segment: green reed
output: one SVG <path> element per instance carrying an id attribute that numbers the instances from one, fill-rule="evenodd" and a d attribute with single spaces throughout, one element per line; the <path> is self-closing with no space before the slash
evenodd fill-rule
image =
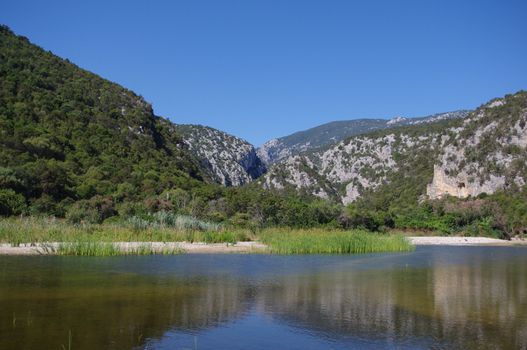
<path id="1" fill-rule="evenodd" d="M 273 230 L 263 233 L 261 238 L 262 242 L 268 245 L 271 252 L 281 254 L 352 254 L 386 252 L 400 252 L 411 251 L 415 248 L 403 235 L 387 235 L 367 232 L 365 231 L 335 231 L 313 230 Z"/>
<path id="2" fill-rule="evenodd" d="M 182 252 L 182 250 L 176 247 L 166 246 L 156 247 L 151 243 L 144 243 L 132 246 L 124 246 L 117 243 L 108 242 L 88 241 L 79 240 L 81 241 L 59 243 L 57 248 L 51 248 L 51 252 L 60 255 L 91 256 L 110 256 L 133 255 L 147 255 L 160 254 L 164 255 L 173 254 L 178 254 Z"/>

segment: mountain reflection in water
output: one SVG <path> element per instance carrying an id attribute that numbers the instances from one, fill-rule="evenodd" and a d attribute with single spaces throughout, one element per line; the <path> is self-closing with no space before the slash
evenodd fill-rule
<path id="1" fill-rule="evenodd" d="M 346 348 L 352 346 L 373 347 L 500 348 L 527 348 L 527 249 L 502 247 L 420 247 L 413 253 L 352 256 L 196 255 L 107 258 L 51 257 L 0 257 L 0 349 L 56 349 L 67 348 L 71 333 L 72 349 L 189 348 L 303 348 Z"/>

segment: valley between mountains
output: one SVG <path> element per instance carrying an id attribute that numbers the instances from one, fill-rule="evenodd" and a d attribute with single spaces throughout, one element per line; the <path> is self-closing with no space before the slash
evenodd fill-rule
<path id="1" fill-rule="evenodd" d="M 239 228 L 252 232 L 271 227 L 363 229 L 384 232 L 388 230 L 422 230 L 447 234 L 484 235 L 509 238 L 527 232 L 527 92 L 520 91 L 485 102 L 473 110 L 460 110 L 413 118 L 399 116 L 388 119 L 355 119 L 332 122 L 268 141 L 258 148 L 240 138 L 207 126 L 178 124 L 177 116 L 163 117 L 156 115 L 153 107 L 138 94 L 83 69 L 33 44 L 2 25 L 0 34 L 0 216 L 57 217 L 74 224 L 115 222 L 138 227 L 179 224 L 205 231 Z"/>

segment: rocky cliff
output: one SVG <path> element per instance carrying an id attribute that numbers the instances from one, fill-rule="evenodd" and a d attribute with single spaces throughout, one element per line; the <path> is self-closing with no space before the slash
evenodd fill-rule
<path id="1" fill-rule="evenodd" d="M 257 155 L 253 146 L 247 142 L 239 138 L 213 128 L 199 125 L 177 125 L 176 130 L 190 150 L 200 162 L 203 168 L 208 170 L 209 174 L 215 182 L 219 183 L 226 186 L 239 186 L 250 182 L 264 173 L 266 168 Z"/>

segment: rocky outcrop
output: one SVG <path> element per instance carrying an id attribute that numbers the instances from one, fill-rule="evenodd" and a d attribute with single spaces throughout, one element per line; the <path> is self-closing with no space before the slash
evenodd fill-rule
<path id="1" fill-rule="evenodd" d="M 470 181 L 470 176 L 465 172 L 463 172 L 454 177 L 447 176 L 443 167 L 435 165 L 432 183 L 427 186 L 427 196 L 432 199 L 437 199 L 442 197 L 448 195 L 460 198 L 475 197 L 482 193 L 491 194 L 504 187 L 505 183 L 505 178 L 502 176 L 496 176 L 492 174 L 489 176 L 489 180 L 482 183 L 478 182 Z"/>
<path id="2" fill-rule="evenodd" d="M 520 187 L 524 185 L 527 179 L 526 165 L 527 161 L 526 149 L 527 145 L 527 97 L 524 92 L 501 99 L 496 99 L 478 109 L 473 115 L 465 120 L 461 127 L 451 130 L 435 167 L 432 181 L 427 187 L 427 195 L 433 199 L 440 198 L 447 195 L 463 198 L 470 196 L 474 197 L 484 193 L 491 194 L 501 189 L 516 186 Z"/>
<path id="3" fill-rule="evenodd" d="M 266 170 L 265 166 L 258 156 L 253 146 L 244 140 L 215 129 L 199 125 L 177 125 L 177 131 L 183 138 L 183 142 L 187 145 L 189 150 L 200 162 L 202 166 L 214 181 L 226 186 L 239 186 L 250 182 L 262 175 Z"/>

